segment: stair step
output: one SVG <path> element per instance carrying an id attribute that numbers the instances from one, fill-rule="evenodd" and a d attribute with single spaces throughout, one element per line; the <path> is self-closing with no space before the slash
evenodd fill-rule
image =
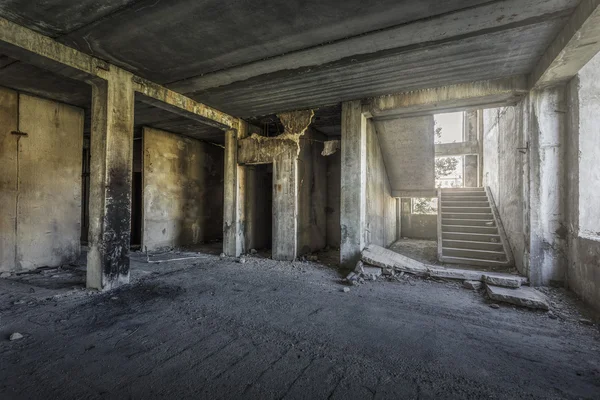
<path id="1" fill-rule="evenodd" d="M 485 194 L 485 188 L 481 187 L 477 187 L 475 188 L 443 188 L 441 189 L 442 193 L 462 192 L 484 192 Z"/>
<path id="2" fill-rule="evenodd" d="M 459 240 L 447 239 L 443 239 L 442 244 L 444 248 L 458 248 L 463 249 L 484 250 L 498 252 L 503 252 L 503 247 L 502 243 L 484 242 L 475 241 Z"/>
<path id="3" fill-rule="evenodd" d="M 476 259 L 485 260 L 502 261 L 506 261 L 506 256 L 503 251 L 497 252 L 499 251 L 480 250 L 457 248 L 450 248 L 442 247 L 442 256 L 456 257 Z"/>
<path id="4" fill-rule="evenodd" d="M 458 240 L 471 241 L 491 243 L 501 243 L 501 237 L 497 234 L 488 234 L 474 233 L 452 232 L 443 232 L 442 235 L 443 240 Z"/>
<path id="5" fill-rule="evenodd" d="M 451 200 L 453 201 L 441 201 L 442 207 L 484 207 L 489 209 L 490 207 L 488 201 L 455 201 Z"/>
<path id="6" fill-rule="evenodd" d="M 465 233 L 474 234 L 472 233 L 479 234 L 490 234 L 497 235 L 498 233 L 497 227 L 493 226 L 475 226 L 471 225 L 449 224 L 442 224 L 442 234 L 449 233 Z"/>
<path id="7" fill-rule="evenodd" d="M 449 201 L 488 201 L 486 196 L 446 196 L 442 195 L 441 199 L 442 203 Z"/>
<path id="8" fill-rule="evenodd" d="M 503 261 L 485 260 L 468 258 L 460 257 L 455 257 L 444 256 L 440 257 L 440 261 L 447 263 L 457 264 L 478 266 L 487 267 L 499 267 L 507 265 L 507 261 Z"/>
<path id="9" fill-rule="evenodd" d="M 492 213 L 460 213 L 452 212 L 448 213 L 446 212 L 442 212 L 442 219 L 456 219 L 489 220 L 493 220 L 493 216 Z"/>
<path id="10" fill-rule="evenodd" d="M 492 227 L 497 228 L 493 219 L 482 219 L 452 218 L 448 218 L 443 215 L 442 221 L 442 225 L 454 225 L 473 226 L 488 227 Z"/>
<path id="11" fill-rule="evenodd" d="M 491 214 L 491 208 L 488 206 L 481 207 L 459 206 L 449 206 L 445 203 L 442 203 L 442 213 L 472 213 L 470 214 L 476 213 L 480 213 Z"/>

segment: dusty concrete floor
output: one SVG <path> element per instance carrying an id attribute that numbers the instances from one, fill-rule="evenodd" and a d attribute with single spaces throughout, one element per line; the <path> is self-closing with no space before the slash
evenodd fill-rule
<path id="1" fill-rule="evenodd" d="M 492 310 L 481 294 L 461 288 L 459 284 L 407 278 L 399 282 L 371 281 L 343 293 L 337 272 L 315 263 L 287 263 L 250 257 L 245 264 L 202 254 L 194 259 L 154 264 L 132 261 L 132 285 L 111 293 L 97 294 L 80 289 L 81 268 L 74 267 L 48 273 L 30 281 L 23 277 L 0 280 L 0 399 L 197 398 L 315 399 L 428 398 L 504 398 L 600 398 L 600 334 L 597 327 L 580 323 L 580 305 L 562 290 L 549 290 L 556 319 L 550 319 L 547 313 L 522 310 L 507 306 Z M 20 331 L 25 338 L 9 342 L 9 334 Z"/>

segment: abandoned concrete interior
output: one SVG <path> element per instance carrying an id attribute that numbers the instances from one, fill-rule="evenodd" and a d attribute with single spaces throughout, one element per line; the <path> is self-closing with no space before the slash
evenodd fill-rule
<path id="1" fill-rule="evenodd" d="M 0 359 L 0 398 L 600 398 L 600 126 L 600 0 L 286 1 L 33 0 L 0 1 Z"/>

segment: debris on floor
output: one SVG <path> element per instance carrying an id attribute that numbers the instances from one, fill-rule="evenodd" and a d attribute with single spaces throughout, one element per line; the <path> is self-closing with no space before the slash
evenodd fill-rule
<path id="1" fill-rule="evenodd" d="M 463 286 L 468 289 L 474 290 L 478 290 L 483 286 L 482 282 L 478 281 L 474 281 L 466 280 L 463 282 Z"/>
<path id="2" fill-rule="evenodd" d="M 9 338 L 10 341 L 14 341 L 22 339 L 24 337 L 21 333 L 17 332 L 15 332 L 11 334 Z"/>
<path id="3" fill-rule="evenodd" d="M 404 272 L 423 277 L 443 278 L 448 279 L 479 281 L 484 282 L 488 279 L 496 283 L 511 287 L 517 287 L 528 282 L 527 278 L 507 273 L 491 272 L 477 270 L 454 268 L 449 268 L 438 266 L 429 265 L 376 245 L 371 244 L 363 250 L 361 258 L 364 263 L 382 268 L 386 268 Z"/>
<path id="4" fill-rule="evenodd" d="M 547 297 L 540 292 L 531 287 L 523 286 L 519 288 L 509 288 L 491 285 L 487 284 L 486 286 L 488 295 L 491 300 L 509 303 L 519 306 L 535 309 L 549 310 L 549 303 Z"/>
<path id="5" fill-rule="evenodd" d="M 507 273 L 481 271 L 468 269 L 450 268 L 429 265 L 376 245 L 369 245 L 363 250 L 361 259 L 358 263 L 353 275 L 349 275 L 346 279 L 349 283 L 355 283 L 359 277 L 369 280 L 375 280 L 386 271 L 397 271 L 431 279 L 449 279 L 462 280 L 464 287 L 473 290 L 479 290 L 485 284 L 487 295 L 492 301 L 508 303 L 519 306 L 534 309 L 549 310 L 549 302 L 545 295 L 536 289 L 521 285 L 528 284 L 527 279 L 521 276 Z M 492 304 L 491 308 L 496 308 L 497 304 Z"/>

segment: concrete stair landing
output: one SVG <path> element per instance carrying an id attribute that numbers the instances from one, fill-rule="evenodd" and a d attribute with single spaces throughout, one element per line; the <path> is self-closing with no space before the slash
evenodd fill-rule
<path id="1" fill-rule="evenodd" d="M 438 237 L 438 257 L 441 262 L 489 267 L 512 266 L 510 250 L 504 237 L 497 212 L 488 192 L 485 188 L 453 188 L 451 189 L 440 189 L 439 194 Z"/>

